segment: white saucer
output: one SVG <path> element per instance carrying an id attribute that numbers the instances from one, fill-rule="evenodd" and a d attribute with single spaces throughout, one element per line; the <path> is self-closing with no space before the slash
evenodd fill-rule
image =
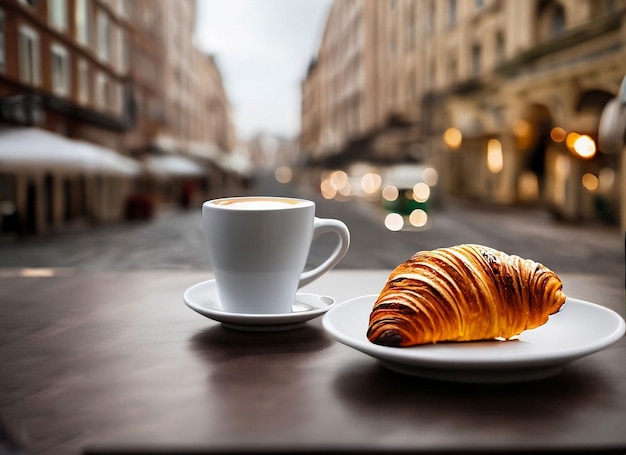
<path id="1" fill-rule="evenodd" d="M 601 350 L 616 342 L 624 335 L 626 325 L 624 319 L 613 311 L 590 302 L 569 298 L 559 312 L 550 317 L 547 323 L 535 329 L 522 332 L 517 340 L 503 341 L 489 341 L 433 344 L 401 348 L 382 346 L 371 343 L 366 336 L 370 316 L 377 295 L 361 296 L 339 304 L 324 316 L 323 323 L 325 330 L 337 341 L 378 359 L 383 366 L 397 372 L 432 379 L 460 382 L 489 383 L 518 382 L 545 378 L 560 372 L 567 363 Z"/>
<path id="2" fill-rule="evenodd" d="M 222 307 L 219 299 L 215 280 L 209 280 L 197 284 L 187 289 L 183 296 L 184 301 L 187 306 L 198 313 L 211 319 L 220 322 L 226 327 L 238 330 L 249 331 L 280 331 L 291 330 L 302 326 L 305 322 L 320 316 L 330 309 L 336 301 L 331 297 L 305 293 L 297 293 L 292 309 L 292 313 L 278 314 L 247 314 L 226 312 Z"/>

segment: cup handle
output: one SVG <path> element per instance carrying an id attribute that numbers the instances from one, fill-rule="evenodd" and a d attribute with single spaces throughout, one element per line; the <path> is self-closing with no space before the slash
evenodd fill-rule
<path id="1" fill-rule="evenodd" d="M 334 219 L 324 219 L 315 217 L 314 222 L 313 241 L 325 233 L 331 232 L 337 234 L 339 242 L 332 254 L 319 266 L 311 270 L 302 273 L 298 287 L 299 288 L 315 280 L 337 265 L 345 255 L 348 250 L 350 242 L 350 234 L 346 225 L 341 221 Z"/>

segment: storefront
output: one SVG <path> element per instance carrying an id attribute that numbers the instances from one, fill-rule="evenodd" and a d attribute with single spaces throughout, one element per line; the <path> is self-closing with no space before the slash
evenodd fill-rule
<path id="1" fill-rule="evenodd" d="M 139 163 L 116 152 L 90 143 L 72 140 L 48 131 L 36 128 L 9 128 L 0 131 L 0 231 L 22 234 L 37 234 L 80 223 L 117 221 L 123 218 L 126 200 L 133 190 L 136 178 L 143 172 Z"/>

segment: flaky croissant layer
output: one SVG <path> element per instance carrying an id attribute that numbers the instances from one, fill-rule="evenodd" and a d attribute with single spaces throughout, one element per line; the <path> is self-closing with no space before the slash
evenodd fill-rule
<path id="1" fill-rule="evenodd" d="M 547 322 L 548 316 L 558 311 L 567 298 L 562 291 L 562 282 L 556 274 L 542 264 L 481 245 L 464 244 L 430 251 L 420 251 L 393 271 L 374 305 L 370 318 L 367 336 L 372 343 L 390 346 L 408 346 L 446 341 L 460 341 L 483 340 L 500 338 L 509 339 L 527 329 L 535 328 Z"/>

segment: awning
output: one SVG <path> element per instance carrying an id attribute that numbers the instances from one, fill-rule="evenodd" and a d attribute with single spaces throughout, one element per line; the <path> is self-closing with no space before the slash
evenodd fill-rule
<path id="1" fill-rule="evenodd" d="M 152 155 L 145 158 L 145 165 L 149 172 L 159 177 L 199 177 L 207 175 L 207 171 L 201 166 L 195 162 L 182 156 L 170 155 Z"/>
<path id="2" fill-rule="evenodd" d="M 122 155 L 114 151 L 95 144 L 84 142 L 75 141 L 85 147 L 85 153 L 89 155 L 89 165 L 92 169 L 92 172 L 104 171 L 111 174 L 132 176 L 136 176 L 142 173 L 142 166 L 138 161 Z"/>
<path id="3" fill-rule="evenodd" d="M 222 170 L 244 176 L 250 174 L 253 169 L 253 165 L 245 153 L 240 150 L 235 150 L 228 154 L 225 154 L 220 157 L 219 164 Z"/>
<path id="4" fill-rule="evenodd" d="M 51 172 L 58 171 L 82 173 L 128 176 L 136 175 L 141 172 L 141 167 L 138 162 L 123 156 L 112 150 L 90 143 L 73 140 L 51 132 L 37 128 L 11 128 L 0 131 L 0 170 L 7 170 L 12 171 L 21 170 Z"/>

